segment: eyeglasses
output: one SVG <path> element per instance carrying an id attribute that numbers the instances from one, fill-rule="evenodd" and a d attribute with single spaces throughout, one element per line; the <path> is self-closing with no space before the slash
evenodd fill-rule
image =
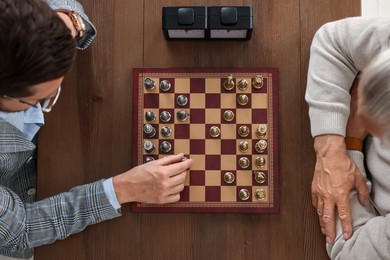
<path id="1" fill-rule="evenodd" d="M 41 109 L 42 111 L 47 113 L 50 112 L 56 103 L 60 95 L 61 90 L 61 86 L 60 85 L 57 89 L 56 95 L 54 97 L 50 98 L 46 98 L 41 105 Z M 16 101 L 23 104 L 27 105 L 31 107 L 38 108 L 38 104 L 34 104 L 18 99 L 5 95 L 4 95 L 1 97 L 11 100 Z"/>

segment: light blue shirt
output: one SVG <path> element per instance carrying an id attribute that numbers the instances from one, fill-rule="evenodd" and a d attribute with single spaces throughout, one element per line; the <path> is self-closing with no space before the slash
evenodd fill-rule
<path id="1" fill-rule="evenodd" d="M 39 131 L 40 127 L 44 125 L 44 117 L 43 113 L 41 109 L 40 103 L 37 103 L 37 108 L 31 107 L 26 110 L 15 112 L 6 112 L 0 111 L 0 118 L 16 127 L 25 135 L 27 139 L 31 141 L 37 133 Z M 116 196 L 111 177 L 103 182 L 104 190 L 112 206 L 117 210 L 121 208 Z"/>

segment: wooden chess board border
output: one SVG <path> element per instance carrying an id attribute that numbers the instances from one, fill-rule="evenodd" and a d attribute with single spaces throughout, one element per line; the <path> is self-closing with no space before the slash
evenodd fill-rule
<path id="1" fill-rule="evenodd" d="M 143 91 L 139 89 L 143 84 L 144 77 L 168 78 L 185 77 L 189 78 L 194 77 L 202 78 L 213 77 L 218 77 L 222 78 L 221 74 L 226 75 L 231 74 L 235 77 L 254 77 L 254 75 L 259 74 L 267 77 L 270 82 L 267 89 L 268 99 L 268 125 L 271 136 L 269 146 L 273 148 L 269 156 L 273 157 L 269 161 L 269 170 L 272 176 L 269 180 L 268 186 L 269 190 L 268 194 L 269 198 L 267 203 L 241 202 L 180 202 L 168 204 L 154 204 L 132 203 L 132 212 L 158 212 L 163 213 L 174 212 L 178 213 L 193 212 L 218 213 L 278 213 L 280 205 L 279 184 L 278 149 L 278 68 L 191 68 L 187 68 L 133 68 L 133 144 L 132 165 L 136 166 L 143 163 L 143 146 L 143 133 L 141 127 L 143 124 Z"/>

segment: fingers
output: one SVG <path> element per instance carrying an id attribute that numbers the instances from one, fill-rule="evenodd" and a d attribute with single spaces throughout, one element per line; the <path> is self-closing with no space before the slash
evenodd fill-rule
<path id="1" fill-rule="evenodd" d="M 154 162 L 161 164 L 159 165 L 162 165 L 164 166 L 179 162 L 184 156 L 184 154 L 182 153 L 178 153 L 180 154 L 172 155 L 168 156 L 160 159 Z"/>
<path id="2" fill-rule="evenodd" d="M 171 164 L 167 166 L 167 170 L 169 174 L 168 176 L 173 176 L 185 171 L 190 168 L 190 167 L 193 162 L 193 160 L 191 159 L 187 159 L 187 160 L 177 163 Z"/>
<path id="3" fill-rule="evenodd" d="M 323 215 L 322 219 L 324 223 L 324 227 L 326 236 L 326 242 L 329 244 L 333 243 L 333 242 L 335 238 L 335 228 L 336 230 L 335 221 L 335 204 L 331 201 L 325 201 L 324 204 L 324 208 Z"/>
<path id="4" fill-rule="evenodd" d="M 343 236 L 345 240 L 349 239 L 351 237 L 352 233 L 352 223 L 350 211 L 349 198 L 349 194 L 346 194 L 346 195 L 343 200 L 337 205 L 337 209 L 342 228 Z"/>

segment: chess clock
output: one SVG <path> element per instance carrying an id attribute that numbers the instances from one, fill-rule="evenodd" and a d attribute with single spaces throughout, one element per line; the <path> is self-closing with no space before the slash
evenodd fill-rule
<path id="1" fill-rule="evenodd" d="M 166 39 L 202 39 L 206 38 L 207 20 L 207 7 L 194 7 L 189 6 L 185 7 L 163 7 L 162 24 L 162 28 Z"/>
<path id="2" fill-rule="evenodd" d="M 208 7 L 208 23 L 209 35 L 210 39 L 241 39 L 246 40 L 250 39 L 252 33 L 253 23 L 253 16 L 252 7 L 247 6 L 237 7 L 232 6 L 228 7 L 215 6 L 211 7 Z"/>
<path id="3" fill-rule="evenodd" d="M 162 28 L 166 39 L 226 39 L 247 40 L 251 38 L 253 23 L 253 8 L 249 6 L 222 6 L 202 7 L 188 6 L 186 7 L 163 7 L 162 24 Z"/>

